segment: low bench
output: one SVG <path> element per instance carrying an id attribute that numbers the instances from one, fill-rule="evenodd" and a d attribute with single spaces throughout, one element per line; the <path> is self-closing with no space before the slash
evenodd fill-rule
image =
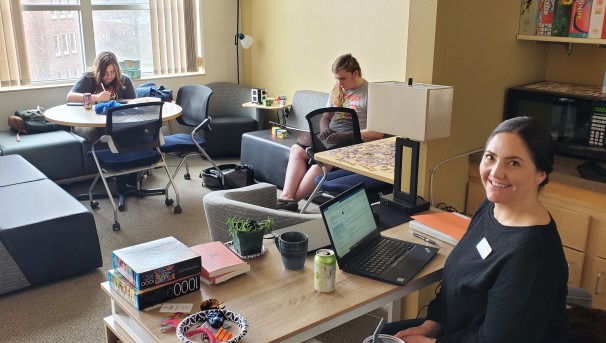
<path id="1" fill-rule="evenodd" d="M 18 155 L 0 156 L 0 198 L 4 200 L 0 210 L 0 286 L 0 295 L 26 287 L 60 279 L 102 266 L 100 246 L 94 218 L 91 212 L 83 205 L 22 157 Z"/>
<path id="2" fill-rule="evenodd" d="M 86 155 L 89 145 L 86 139 L 68 131 L 58 130 L 58 131 L 34 134 L 20 134 L 20 141 L 17 141 L 15 132 L 11 131 L 0 131 L 0 156 L 13 155 L 20 155 L 38 169 L 47 177 L 53 181 L 60 182 L 86 177 L 96 174 L 97 170 L 92 159 L 88 158 Z"/>

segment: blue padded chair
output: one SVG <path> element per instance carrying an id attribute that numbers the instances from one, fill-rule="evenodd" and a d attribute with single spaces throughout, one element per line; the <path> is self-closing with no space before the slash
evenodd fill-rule
<path id="1" fill-rule="evenodd" d="M 349 108 L 333 107 L 316 109 L 306 115 L 306 119 L 309 125 L 312 146 L 305 150 L 310 157 L 310 161 L 319 165 L 323 169 L 323 174 L 315 179 L 316 187 L 301 210 L 302 214 L 311 202 L 320 195 L 331 197 L 337 194 L 341 193 L 359 183 L 363 182 L 371 202 L 378 201 L 380 193 L 390 193 L 393 189 L 392 185 L 368 177 L 344 170 L 334 169 L 329 173 L 322 162 L 316 161 L 313 157 L 315 153 L 347 146 L 362 143 L 358 118 L 355 110 Z M 330 120 L 335 115 L 343 116 L 344 120 L 351 121 L 352 130 L 350 136 L 338 142 L 329 142 L 325 139 L 320 138 L 321 127 L 321 122 Z"/>
<path id="2" fill-rule="evenodd" d="M 99 202 L 93 201 L 92 190 L 100 178 L 103 183 L 114 210 L 114 223 L 112 227 L 115 232 L 121 229 L 118 220 L 118 210 L 107 182 L 109 177 L 117 177 L 128 174 L 138 173 L 160 167 L 164 169 L 175 192 L 177 204 L 174 208 L 174 213 L 178 214 L 182 212 L 180 204 L 178 191 L 159 148 L 164 140 L 161 132 L 162 122 L 162 102 L 150 102 L 126 105 L 108 109 L 106 116 L 106 134 L 93 144 L 89 153 L 94 159 L 98 172 L 89 190 L 89 196 L 90 204 L 93 209 L 99 207 Z M 170 207 L 175 202 L 168 197 L 168 193 L 165 189 L 160 192 L 152 190 L 151 194 L 165 194 L 165 204 Z M 147 190 L 142 190 L 139 182 L 137 188 L 140 196 L 144 195 Z M 110 148 L 97 150 L 103 142 Z"/>
<path id="3" fill-rule="evenodd" d="M 216 169 L 217 166 L 203 149 L 206 144 L 205 136 L 198 134 L 202 130 L 207 131 L 211 130 L 210 124 L 212 120 L 208 115 L 208 105 L 213 92 L 209 87 L 202 85 L 186 85 L 179 88 L 177 95 L 176 103 L 182 107 L 182 114 L 176 119 L 178 123 L 184 126 L 195 127 L 190 134 L 182 133 L 164 136 L 164 144 L 159 148 L 163 153 L 167 153 L 181 158 L 180 162 L 174 172 L 173 177 L 174 178 L 184 163 L 186 167 L 186 172 L 184 177 L 187 181 L 191 178 L 187 162 L 187 158 L 194 155 L 200 156 L 207 159 Z"/>

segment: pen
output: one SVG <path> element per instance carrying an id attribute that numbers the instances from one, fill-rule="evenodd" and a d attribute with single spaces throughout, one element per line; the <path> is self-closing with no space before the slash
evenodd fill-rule
<path id="1" fill-rule="evenodd" d="M 101 83 L 101 84 L 103 91 L 107 91 L 106 90 L 103 83 Z"/>
<path id="2" fill-rule="evenodd" d="M 434 241 L 428 238 L 417 233 L 413 232 L 412 235 L 428 243 L 432 244 L 436 246 L 438 246 L 438 244 Z"/>

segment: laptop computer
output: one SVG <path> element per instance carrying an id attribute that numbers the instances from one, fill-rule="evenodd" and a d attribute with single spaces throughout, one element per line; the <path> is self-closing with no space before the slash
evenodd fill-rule
<path id="1" fill-rule="evenodd" d="M 270 124 L 277 126 L 288 131 L 290 135 L 296 138 L 298 144 L 308 147 L 311 146 L 311 138 L 310 131 L 305 129 L 298 128 L 270 121 Z"/>
<path id="2" fill-rule="evenodd" d="M 323 220 L 320 218 L 316 219 L 280 229 L 271 231 L 276 236 L 284 232 L 297 231 L 305 233 L 308 237 L 308 252 L 312 252 L 318 249 L 330 246 L 331 242 L 326 231 Z"/>
<path id="3" fill-rule="evenodd" d="M 398 285 L 404 285 L 436 255 L 438 248 L 418 244 L 397 239 L 381 236 L 370 205 L 363 183 L 360 183 L 321 205 L 320 210 L 340 269 L 347 272 Z"/>

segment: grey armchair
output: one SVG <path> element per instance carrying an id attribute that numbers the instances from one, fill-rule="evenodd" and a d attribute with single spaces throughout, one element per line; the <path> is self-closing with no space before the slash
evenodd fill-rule
<path id="1" fill-rule="evenodd" d="M 206 143 L 205 151 L 211 156 L 240 156 L 242 133 L 259 130 L 263 128 L 264 119 L 258 116 L 256 109 L 243 107 L 242 104 L 251 100 L 251 89 L 242 85 L 228 82 L 216 82 L 205 85 L 213 91 L 213 95 L 209 101 L 208 108 L 208 115 L 212 118 L 211 131 L 205 133 Z"/>
<path id="2" fill-rule="evenodd" d="M 260 183 L 240 188 L 227 190 L 216 191 L 206 194 L 203 199 L 203 204 L 211 239 L 213 241 L 217 241 L 226 242 L 231 240 L 226 223 L 227 216 L 235 215 L 256 220 L 266 219 L 268 216 L 274 218 L 274 229 L 278 229 L 294 225 L 311 220 L 321 218 L 321 214 L 302 214 L 286 211 L 276 210 L 277 198 L 277 191 L 276 186 L 266 183 Z"/>

